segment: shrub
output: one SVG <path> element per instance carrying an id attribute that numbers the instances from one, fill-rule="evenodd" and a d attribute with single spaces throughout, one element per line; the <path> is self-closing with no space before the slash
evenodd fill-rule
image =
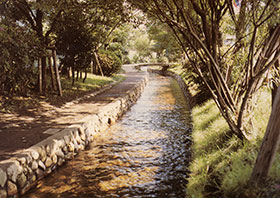
<path id="1" fill-rule="evenodd" d="M 99 52 L 99 61 L 103 71 L 103 74 L 106 76 L 111 76 L 111 75 L 120 71 L 122 63 L 118 56 L 113 52 L 109 51 L 101 50 Z"/>

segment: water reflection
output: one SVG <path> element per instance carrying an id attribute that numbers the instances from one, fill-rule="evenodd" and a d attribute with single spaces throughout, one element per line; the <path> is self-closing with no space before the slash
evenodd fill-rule
<path id="1" fill-rule="evenodd" d="M 26 196 L 32 198 L 45 198 L 55 197 L 68 198 L 77 197 L 82 198 L 93 197 L 131 197 L 135 198 L 154 197 L 172 197 L 176 198 L 185 197 L 185 190 L 190 143 L 188 126 L 190 122 L 190 115 L 182 94 L 177 84 L 172 80 L 162 77 L 156 76 L 152 76 L 140 99 L 122 119 L 122 120 L 110 128 L 106 133 L 100 134 L 96 137 L 96 141 L 90 145 L 90 149 L 82 153 L 74 160 L 69 162 L 55 173 L 39 183 L 36 189 Z"/>

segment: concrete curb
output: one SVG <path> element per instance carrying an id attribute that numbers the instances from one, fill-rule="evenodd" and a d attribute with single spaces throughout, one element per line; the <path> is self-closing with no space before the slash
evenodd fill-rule
<path id="1" fill-rule="evenodd" d="M 41 179 L 52 172 L 58 167 L 62 165 L 65 161 L 71 159 L 81 151 L 84 150 L 87 145 L 94 140 L 95 135 L 101 132 L 103 132 L 112 124 L 137 101 L 141 94 L 147 81 L 147 76 L 144 79 L 135 84 L 133 88 L 128 91 L 124 97 L 117 98 L 110 103 L 100 108 L 97 113 L 88 116 L 80 120 L 78 124 L 68 126 L 68 127 L 60 130 L 56 129 L 53 129 L 55 134 L 35 145 L 17 154 L 11 159 L 0 162 L 0 198 L 17 197 L 24 194 Z"/>

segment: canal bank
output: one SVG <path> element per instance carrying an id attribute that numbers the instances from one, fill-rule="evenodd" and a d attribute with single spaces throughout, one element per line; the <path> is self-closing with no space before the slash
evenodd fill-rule
<path id="1" fill-rule="evenodd" d="M 124 197 L 133 198 L 156 197 L 184 198 L 186 193 L 186 183 L 188 175 L 188 167 L 191 141 L 190 136 L 190 113 L 187 102 L 185 101 L 184 96 L 176 80 L 158 75 L 151 74 L 144 91 L 139 99 L 121 119 L 117 123 L 106 130 L 106 133 L 100 133 L 90 145 L 87 150 L 82 152 L 74 159 L 67 162 L 64 166 L 60 168 L 53 174 L 39 182 L 39 184 L 23 197 L 30 198 L 75 198 L 101 198 Z"/>
<path id="2" fill-rule="evenodd" d="M 17 197 L 27 192 L 36 182 L 52 172 L 58 167 L 62 165 L 65 161 L 73 158 L 76 154 L 85 149 L 88 144 L 93 141 L 95 136 L 99 133 L 104 131 L 120 117 L 138 98 L 141 94 L 147 81 L 147 73 L 141 72 L 135 72 L 128 70 L 124 81 L 110 89 L 88 100 L 84 100 L 82 104 L 72 106 L 72 108 L 66 108 L 62 115 L 64 115 L 60 121 L 69 125 L 62 128 L 51 128 L 44 132 L 51 135 L 51 136 L 28 149 L 19 151 L 13 154 L 11 158 L 0 162 L 0 198 L 13 197 Z M 73 111 L 81 117 L 73 118 Z M 72 117 L 67 120 L 71 115 Z"/>

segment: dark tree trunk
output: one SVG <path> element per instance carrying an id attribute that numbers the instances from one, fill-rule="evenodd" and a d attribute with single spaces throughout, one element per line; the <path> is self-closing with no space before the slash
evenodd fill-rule
<path id="1" fill-rule="evenodd" d="M 264 183 L 267 177 L 274 158 L 278 148 L 280 135 L 280 88 L 278 88 L 274 103 L 272 109 L 272 111 L 263 141 L 253 170 L 251 178 L 251 182 L 256 184 L 259 185 Z"/>
<path id="2" fill-rule="evenodd" d="M 273 83 L 272 87 L 273 85 L 272 90 L 272 106 L 273 106 L 275 99 L 277 91 L 277 87 L 278 88 L 276 84 L 273 82 Z"/>
<path id="3" fill-rule="evenodd" d="M 72 72 L 72 86 L 74 86 L 75 82 L 75 72 L 73 66 L 71 70 Z"/>
<path id="4" fill-rule="evenodd" d="M 85 69 L 85 75 L 83 79 L 83 82 L 84 84 L 87 77 L 87 69 Z"/>
<path id="5" fill-rule="evenodd" d="M 272 89 L 272 106 L 273 106 L 275 99 L 276 94 L 277 92 L 277 88 L 278 88 L 275 82 L 273 82 Z M 275 64 L 275 68 L 279 70 L 279 59 L 275 62 L 274 66 Z"/>

